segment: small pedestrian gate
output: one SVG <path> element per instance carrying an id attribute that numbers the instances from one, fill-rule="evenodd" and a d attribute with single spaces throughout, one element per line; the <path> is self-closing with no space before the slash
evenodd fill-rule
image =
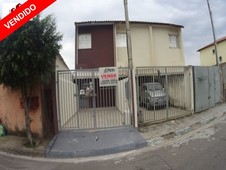
<path id="1" fill-rule="evenodd" d="M 98 69 L 84 70 L 76 70 L 58 71 L 57 74 L 58 117 L 58 124 L 60 129 L 69 129 L 71 128 L 86 129 L 107 128 L 112 127 L 127 126 L 131 125 L 131 113 L 129 107 L 129 103 L 127 86 L 128 80 L 128 69 L 124 68 L 120 68 L 118 71 L 118 86 L 102 87 L 99 86 L 99 74 Z"/>

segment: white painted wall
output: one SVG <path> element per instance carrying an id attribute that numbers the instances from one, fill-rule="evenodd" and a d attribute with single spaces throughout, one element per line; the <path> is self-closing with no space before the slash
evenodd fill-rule
<path id="1" fill-rule="evenodd" d="M 148 24 L 131 24 L 130 27 L 131 31 L 132 47 L 132 54 L 134 67 L 151 66 L 181 66 L 185 65 L 184 54 L 182 39 L 182 35 L 181 28 L 176 27 L 172 26 L 165 26 L 161 25 L 157 26 L 153 26 Z M 127 48 L 125 47 L 116 47 L 116 66 L 120 67 L 125 67 L 128 65 Z M 169 48 L 169 35 L 171 34 L 178 35 L 179 48 Z M 125 24 L 117 24 L 115 33 L 125 33 Z"/>
<path id="2" fill-rule="evenodd" d="M 126 122 L 124 123 L 129 124 L 128 121 L 130 120 L 129 115 L 130 117 L 129 103 L 128 99 L 126 97 L 126 92 L 125 85 L 128 81 L 128 78 L 124 78 L 126 79 L 120 80 L 119 79 L 118 84 L 116 88 L 116 107 L 120 110 L 123 115 L 124 113 L 125 120 Z"/>
<path id="3" fill-rule="evenodd" d="M 73 77 L 71 73 L 70 75 L 69 69 L 60 55 L 56 57 L 56 62 L 55 66 L 56 66 L 56 87 L 57 105 L 58 125 L 59 128 L 61 128 L 74 116 L 78 109 L 77 106 L 78 106 L 77 102 L 77 98 L 75 97 L 76 91 L 77 86 L 73 83 Z M 57 72 L 57 71 L 62 70 L 66 71 L 63 77 L 61 73 L 58 77 Z M 72 122 L 75 124 L 78 122 Z M 57 77 L 58 78 L 60 79 L 57 80 Z"/>
<path id="4" fill-rule="evenodd" d="M 59 54 L 56 58 L 56 62 L 55 67 L 56 65 L 56 71 L 61 70 L 69 70 L 69 69 L 66 64 L 63 60 L 61 56 Z"/>
<path id="5" fill-rule="evenodd" d="M 74 83 L 72 81 L 72 75 L 71 75 L 67 73 L 67 75 L 61 76 L 59 78 L 59 82 L 58 80 L 59 86 L 59 99 L 58 97 L 59 103 L 59 110 L 58 110 L 60 114 L 59 113 L 60 123 L 61 127 L 68 127 L 68 125 L 66 123 L 70 121 L 76 113 L 78 109 L 77 108 L 77 102 L 75 94 L 76 94 L 76 87 Z M 76 127 L 74 126 L 78 123 L 74 121 L 69 123 L 73 123 L 72 127 Z"/>
<path id="6" fill-rule="evenodd" d="M 167 27 L 153 26 L 153 43 L 154 49 L 153 47 L 154 52 L 154 56 L 153 57 L 155 61 L 155 65 L 160 66 L 181 66 L 185 65 L 184 55 L 182 42 L 181 37 L 181 32 L 179 28 L 175 27 Z M 170 48 L 169 45 L 169 35 L 172 34 L 178 35 L 178 38 L 179 48 Z"/>

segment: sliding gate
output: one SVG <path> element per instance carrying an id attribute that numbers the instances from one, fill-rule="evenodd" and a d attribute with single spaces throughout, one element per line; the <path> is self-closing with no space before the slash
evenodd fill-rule
<path id="1" fill-rule="evenodd" d="M 58 110 L 58 122 L 60 130 L 65 129 L 75 128 L 82 129 L 89 129 L 104 128 L 125 126 L 129 126 L 131 123 L 131 116 L 129 107 L 128 102 L 127 87 L 128 79 L 128 69 L 124 69 L 120 68 L 122 69 L 118 69 L 118 86 L 100 87 L 99 82 L 99 73 L 97 69 L 87 70 L 76 70 L 58 71 L 57 76 Z"/>
<path id="2" fill-rule="evenodd" d="M 136 72 L 137 88 L 138 113 L 139 123 L 140 125 L 148 123 L 154 123 L 168 120 L 189 115 L 192 113 L 192 103 L 191 96 L 193 95 L 191 92 L 192 87 L 191 86 L 192 81 L 191 79 L 192 71 L 190 67 L 182 67 L 178 66 L 172 67 L 141 67 L 137 68 Z"/>

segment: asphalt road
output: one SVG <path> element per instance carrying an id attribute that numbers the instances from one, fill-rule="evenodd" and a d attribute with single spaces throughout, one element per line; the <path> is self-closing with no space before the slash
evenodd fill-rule
<path id="1" fill-rule="evenodd" d="M 226 122 L 226 118 L 223 118 L 216 123 L 212 123 L 195 131 L 189 133 L 182 137 L 167 142 L 162 146 L 145 148 L 135 152 L 130 152 L 126 154 L 111 156 L 107 156 L 97 157 L 93 159 L 88 158 L 84 159 L 60 160 L 60 162 L 54 161 L 44 160 L 26 159 L 4 155 L 0 155 L 0 169 L 3 170 L 88 170 L 92 169 L 99 170 L 172 170 L 203 170 L 201 169 L 210 170 L 221 170 L 226 169 Z"/>

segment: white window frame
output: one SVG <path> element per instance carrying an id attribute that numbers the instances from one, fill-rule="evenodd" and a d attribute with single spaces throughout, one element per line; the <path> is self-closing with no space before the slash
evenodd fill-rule
<path id="1" fill-rule="evenodd" d="M 127 33 L 117 33 L 116 36 L 116 47 L 127 47 L 126 34 Z"/>
<path id="2" fill-rule="evenodd" d="M 78 49 L 91 49 L 92 47 L 92 39 L 91 34 L 87 33 L 88 34 L 79 34 L 78 37 Z"/>
<path id="3" fill-rule="evenodd" d="M 179 48 L 179 39 L 177 38 L 179 38 L 177 34 L 169 34 L 169 47 L 172 48 Z"/>

